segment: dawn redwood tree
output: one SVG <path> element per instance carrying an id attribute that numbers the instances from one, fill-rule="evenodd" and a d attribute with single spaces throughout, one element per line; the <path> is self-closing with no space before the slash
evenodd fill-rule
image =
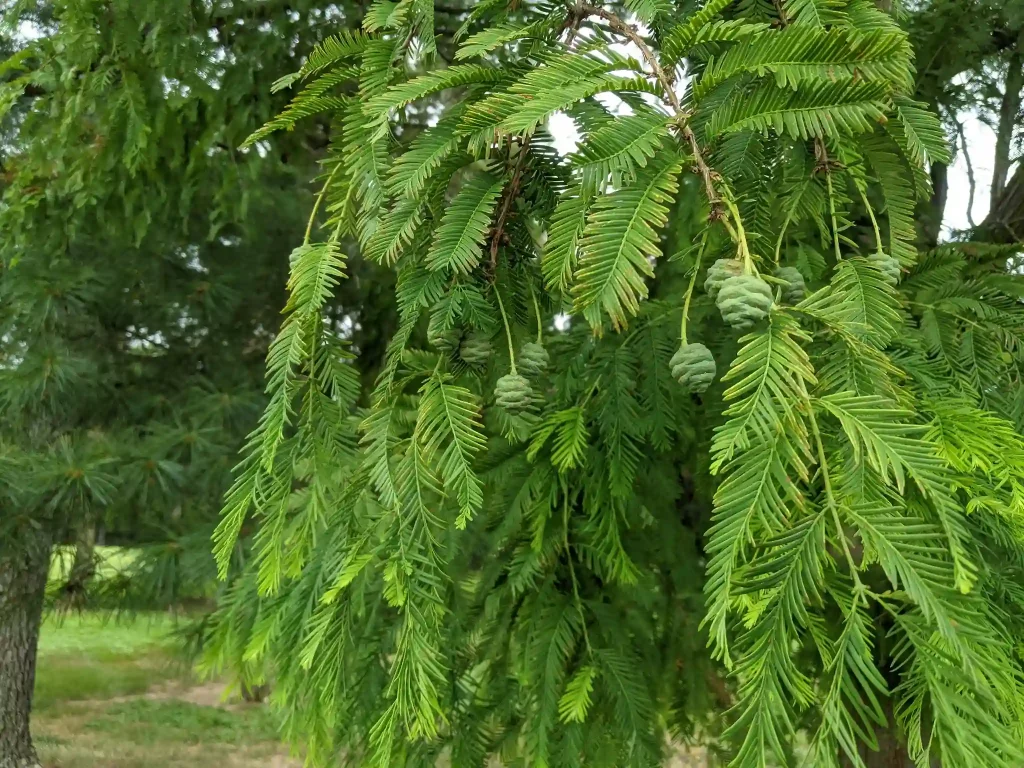
<path id="1" fill-rule="evenodd" d="M 858 0 L 630 0 L 624 8 L 587 3 L 476 3 L 449 36 L 430 2 L 378 0 L 367 9 L 361 31 L 337 31 L 274 88 L 298 91 L 289 107 L 249 140 L 254 147 L 313 112 L 334 118 L 323 184 L 305 237 L 292 252 L 285 318 L 267 356 L 268 406 L 246 449 L 214 540 L 222 575 L 233 578 L 214 622 L 206 663 L 256 684 L 272 678 L 287 732 L 314 765 L 433 766 L 655 766 L 665 759 L 671 739 L 702 741 L 735 765 L 1018 766 L 1022 757 L 1021 524 L 1024 473 L 1021 276 L 1007 265 L 1016 249 L 978 242 L 919 250 L 914 208 L 932 194 L 930 170 L 950 161 L 941 123 L 914 95 L 914 57 L 903 4 Z M 399 320 L 368 402 L 362 401 L 323 309 L 367 261 L 393 269 Z M 569 157 L 560 156 L 546 127 L 555 114 L 570 118 L 580 140 Z M 248 566 L 234 571 L 229 558 L 250 514 L 259 523 Z"/>
<path id="2" fill-rule="evenodd" d="M 239 447 L 264 406 L 263 359 L 280 319 L 289 245 L 301 236 L 313 198 L 309 187 L 330 133 L 330 120 L 308 121 L 302 129 L 251 151 L 238 150 L 244 138 L 286 103 L 267 94 L 279 71 L 297 67 L 327 26 L 344 25 L 345 5 L 333 2 L 164 2 L 160 0 L 74 0 L 5 2 L 0 2 L 0 215 L 0 613 L 0 768 L 36 766 L 28 725 L 38 632 L 52 545 L 89 541 L 100 524 L 117 543 L 151 544 L 149 583 L 170 603 L 186 580 L 213 576 L 208 543 Z M 372 321 L 340 310 L 345 298 L 340 293 L 331 309 L 372 361 L 376 334 L 387 332 L 392 305 L 380 302 Z M 87 558 L 65 584 L 53 585 L 55 599 L 80 603 L 91 589 Z M 145 573 L 108 585 L 122 597 L 131 596 Z"/>

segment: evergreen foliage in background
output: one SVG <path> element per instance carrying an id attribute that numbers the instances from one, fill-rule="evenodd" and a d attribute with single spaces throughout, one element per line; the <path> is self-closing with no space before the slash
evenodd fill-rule
<path id="1" fill-rule="evenodd" d="M 302 131 L 279 137 L 272 152 L 239 151 L 243 139 L 287 103 L 268 91 L 278 72 L 296 68 L 342 11 L 338 2 L 292 2 L 293 14 L 261 4 L 72 0 L 29 2 L 0 2 L 0 341 L 0 766 L 22 768 L 35 762 L 28 727 L 39 613 L 53 545 L 77 545 L 77 556 L 50 590 L 57 607 L 171 605 L 188 596 L 207 594 L 216 575 L 208 544 L 239 448 L 264 407 L 263 359 L 279 323 L 288 263 L 281 256 L 301 236 L 313 197 L 310 186 L 327 141 L 328 125 L 309 121 Z M 107 542 L 145 548 L 117 578 L 98 579 L 91 546 L 99 533 Z M 384 303 L 359 339 L 372 349 L 373 334 L 387 329 L 390 306 Z"/>
<path id="2" fill-rule="evenodd" d="M 513 766 L 649 766 L 666 760 L 670 738 L 716 743 L 730 764 L 1017 766 L 1022 758 L 1020 632 L 1022 424 L 1020 276 L 1006 268 L 1014 247 L 950 244 L 919 253 L 914 208 L 932 194 L 928 170 L 950 161 L 943 128 L 914 92 L 913 54 L 900 5 L 884 11 L 867 0 L 683 3 L 633 1 L 618 12 L 594 5 L 478 3 L 454 34 L 455 56 L 441 60 L 432 4 L 409 1 L 373 3 L 358 30 L 332 35 L 276 87 L 297 90 L 290 107 L 249 140 L 256 145 L 309 114 L 329 112 L 336 123 L 311 231 L 292 255 L 286 317 L 268 355 L 269 406 L 250 439 L 214 541 L 221 573 L 234 579 L 214 621 L 207 666 L 273 682 L 288 736 L 306 747 L 311 764 L 483 766 L 494 756 Z M 394 269 L 399 322 L 368 403 L 360 406 L 355 368 L 320 313 L 353 264 L 341 247 L 352 240 L 365 258 Z M 545 125 L 558 112 L 571 117 L 581 141 L 569 158 L 559 156 Z M 248 568 L 233 574 L 229 556 L 249 515 L 259 523 Z M 401 126 L 417 118 L 428 126 L 407 142 Z"/>

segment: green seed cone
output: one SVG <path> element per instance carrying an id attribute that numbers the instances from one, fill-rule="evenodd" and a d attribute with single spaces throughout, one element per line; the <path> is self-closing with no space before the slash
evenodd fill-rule
<path id="1" fill-rule="evenodd" d="M 737 330 L 746 330 L 766 317 L 773 303 L 772 289 L 765 281 L 753 275 L 741 275 L 728 278 L 720 289 L 716 303 L 724 321 Z"/>
<path id="2" fill-rule="evenodd" d="M 433 317 L 427 329 L 427 335 L 428 343 L 434 348 L 443 353 L 450 353 L 456 349 L 460 344 L 461 340 L 461 333 L 457 328 L 443 329 L 440 327 L 440 323 L 435 323 Z"/>
<path id="3" fill-rule="evenodd" d="M 878 252 L 868 257 L 868 262 L 872 264 L 881 271 L 884 279 L 888 283 L 893 287 L 897 286 L 902 276 L 902 268 L 899 260 L 882 252 Z"/>
<path id="4" fill-rule="evenodd" d="M 699 393 L 706 391 L 716 375 L 716 364 L 712 353 L 705 345 L 698 343 L 683 344 L 672 357 L 670 363 L 672 374 L 688 392 Z"/>
<path id="5" fill-rule="evenodd" d="M 494 392 L 496 404 L 510 413 L 518 413 L 529 407 L 533 399 L 533 392 L 529 381 L 521 375 L 510 373 L 498 379 Z"/>
<path id="6" fill-rule="evenodd" d="M 547 351 L 540 343 L 532 342 L 528 342 L 522 347 L 516 360 L 518 369 L 528 377 L 533 378 L 537 377 L 546 370 L 549 364 L 549 355 Z"/>
<path id="7" fill-rule="evenodd" d="M 739 260 L 733 259 L 719 259 L 712 264 L 708 269 L 704 285 L 705 291 L 712 299 L 716 299 L 721 288 L 725 281 L 731 277 L 738 276 L 743 274 L 743 265 Z"/>
<path id="8" fill-rule="evenodd" d="M 775 272 L 775 276 L 781 280 L 786 281 L 782 287 L 781 296 L 784 303 L 791 305 L 796 305 L 806 297 L 806 284 L 803 275 L 794 267 L 780 267 Z"/>
<path id="9" fill-rule="evenodd" d="M 489 337 L 478 331 L 473 331 L 462 340 L 459 349 L 459 356 L 467 363 L 473 365 L 482 365 L 486 363 L 492 354 L 492 345 Z"/>

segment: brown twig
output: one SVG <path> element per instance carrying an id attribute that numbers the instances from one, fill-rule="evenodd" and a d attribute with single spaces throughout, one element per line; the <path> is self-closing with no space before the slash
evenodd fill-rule
<path id="1" fill-rule="evenodd" d="M 674 111 L 680 132 L 689 145 L 693 158 L 694 166 L 703 179 L 706 193 L 714 215 L 717 205 L 721 200 L 715 188 L 716 174 L 707 164 L 695 135 L 689 124 L 690 115 L 683 109 L 673 86 L 673 80 L 666 74 L 657 58 L 637 31 L 612 12 L 585 3 L 581 8 L 584 14 L 596 16 L 604 20 L 612 30 L 635 44 L 661 86 Z"/>
<path id="2" fill-rule="evenodd" d="M 714 186 L 714 180 L 717 174 L 709 167 L 704 159 L 695 135 L 689 125 L 684 123 L 681 127 L 682 133 L 689 144 L 694 158 L 694 166 L 702 177 L 705 187 L 705 191 L 714 213 L 717 206 L 721 201 Z"/>
<path id="3" fill-rule="evenodd" d="M 815 171 L 823 170 L 827 172 L 833 167 L 824 144 L 820 137 L 815 137 L 813 141 L 814 150 L 817 163 Z M 772 0 L 773 5 L 779 17 L 779 26 L 783 28 L 789 26 L 790 22 L 784 3 L 780 0 Z"/>
<path id="4" fill-rule="evenodd" d="M 523 142 L 515 162 L 512 179 L 505 189 L 499 215 L 491 238 L 490 251 L 490 265 L 492 278 L 496 271 L 498 252 L 513 202 L 518 192 L 525 160 L 529 147 L 531 137 L 527 136 Z"/>
<path id="5" fill-rule="evenodd" d="M 583 3 L 581 9 L 585 15 L 597 16 L 607 22 L 610 28 L 635 44 L 640 51 L 642 56 L 652 70 L 662 87 L 676 114 L 682 114 L 683 110 L 671 82 L 650 49 L 634 27 L 630 26 L 615 14 L 602 8 Z"/>
<path id="6" fill-rule="evenodd" d="M 498 254 L 511 208 L 520 186 L 523 168 L 532 136 L 527 136 L 520 147 L 515 163 L 512 179 L 505 189 L 498 218 L 491 237 L 490 250 L 490 268 L 492 280 L 496 271 Z M 588 14 L 585 6 L 577 5 L 569 10 L 559 35 L 569 32 L 566 44 L 571 45 L 582 23 Z"/>
<path id="7" fill-rule="evenodd" d="M 784 27 L 789 25 L 790 21 L 784 5 L 783 0 L 772 0 L 775 9 L 779 16 L 780 25 Z"/>
<path id="8" fill-rule="evenodd" d="M 973 228 L 978 227 L 973 218 L 973 208 L 976 192 L 976 181 L 964 129 L 963 123 L 957 122 L 956 125 L 963 156 L 965 161 L 969 185 L 968 200 L 966 214 L 969 225 Z"/>

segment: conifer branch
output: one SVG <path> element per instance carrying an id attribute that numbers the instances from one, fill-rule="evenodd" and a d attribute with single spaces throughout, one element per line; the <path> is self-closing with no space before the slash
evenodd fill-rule
<path id="1" fill-rule="evenodd" d="M 511 180 L 504 191 L 499 213 L 490 241 L 490 267 L 492 278 L 496 273 L 498 254 L 501 242 L 505 235 L 505 229 L 511 209 L 519 192 L 523 169 L 529 149 L 531 137 L 527 136 L 521 143 L 514 163 Z M 509 147 L 514 146 L 514 142 L 510 138 Z"/>
<path id="2" fill-rule="evenodd" d="M 661 0 L 626 3 L 657 34 L 647 35 L 591 1 L 569 8 L 482 2 L 467 10 L 454 65 L 408 75 L 401 57 L 433 39 L 428 5 L 374 2 L 366 33 L 337 35 L 319 45 L 296 80 L 309 78 L 280 127 L 322 108 L 342 121 L 332 175 L 314 207 L 357 231 L 374 266 L 395 269 L 399 328 L 390 340 L 358 448 L 345 429 L 358 396 L 332 397 L 348 389 L 320 320 L 344 266 L 337 236 L 296 253 L 288 321 L 271 353 L 272 406 L 252 441 L 216 539 L 221 565 L 253 506 L 261 522 L 249 601 L 224 618 L 218 653 L 243 660 L 249 645 L 275 664 L 289 723 L 317 723 L 308 753 L 311 764 L 327 764 L 341 753 L 369 755 L 381 765 L 448 754 L 453 765 L 483 765 L 496 753 L 528 765 L 576 764 L 595 743 L 622 765 L 657 765 L 668 732 L 708 712 L 674 712 L 680 689 L 711 688 L 706 671 L 721 659 L 735 672 L 735 707 L 725 717 L 735 768 L 759 768 L 775 753 L 782 763 L 803 716 L 820 723 L 810 757 L 824 765 L 858 754 L 888 696 L 919 763 L 927 742 L 951 765 L 1017 765 L 1011 724 L 1024 689 L 1003 649 L 1016 634 L 991 618 L 1016 616 L 995 586 L 999 557 L 977 566 L 1024 484 L 1024 444 L 1014 430 L 1020 407 L 1005 385 L 1018 380 L 1024 326 L 1013 275 L 985 273 L 957 246 L 920 256 L 914 251 L 913 212 L 928 161 L 945 156 L 940 123 L 907 96 L 912 54 L 905 33 L 869 3 L 771 0 L 781 23 L 765 23 L 765 4 L 710 0 L 678 19 Z M 389 128 L 414 101 L 442 114 L 408 143 L 390 141 Z M 559 111 L 569 115 L 581 133 L 578 151 L 562 157 L 538 128 Z M 684 626 L 679 599 L 703 590 L 710 651 Z M 872 643 L 871 612 L 891 609 L 896 652 L 886 657 Z M 685 94 L 673 87 L 679 61 L 716 51 Z M 669 224 L 694 195 L 710 205 L 709 222 Z M 546 339 L 543 310 L 569 301 L 576 316 Z M 542 286 L 534 286 L 533 239 L 543 240 Z M 857 253 L 872 233 L 894 255 Z M 617 93 L 634 108 L 622 116 L 600 102 Z M 515 343 L 533 308 L 537 342 Z M 685 167 L 702 176 L 696 190 L 678 182 Z M 581 44 L 576 32 L 589 19 L 599 32 Z M 714 505 L 710 526 L 687 509 Z M 796 642 L 813 658 L 806 665 L 792 654 Z M 665 574 L 657 587 L 641 573 Z M 457 104 L 442 94 L 463 88 Z"/>
<path id="3" fill-rule="evenodd" d="M 706 162 L 696 137 L 689 124 L 690 115 L 683 110 L 674 88 L 673 81 L 664 71 L 657 58 L 637 31 L 612 12 L 584 3 L 581 7 L 585 14 L 597 16 L 608 23 L 609 27 L 635 44 L 657 80 L 676 117 L 678 127 L 690 148 L 694 164 L 704 183 L 705 192 L 713 212 L 720 198 L 715 189 L 715 180 L 717 175 Z"/>

